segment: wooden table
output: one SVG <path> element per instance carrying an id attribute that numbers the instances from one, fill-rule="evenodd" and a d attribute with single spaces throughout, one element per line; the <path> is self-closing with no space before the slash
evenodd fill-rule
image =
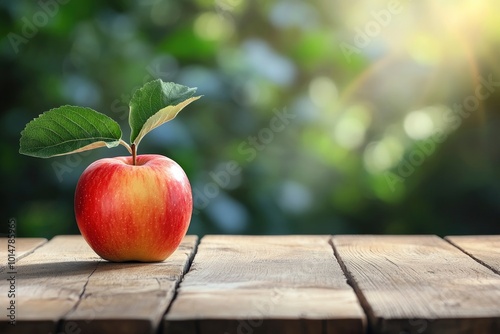
<path id="1" fill-rule="evenodd" d="M 500 333 L 500 236 L 460 236 L 441 238 L 434 236 L 396 236 L 207 236 L 199 240 L 194 236 L 187 236 L 175 254 L 162 263 L 110 263 L 102 260 L 91 250 L 80 236 L 58 236 L 51 240 L 18 238 L 15 242 L 17 262 L 12 268 L 6 265 L 8 257 L 6 238 L 0 241 L 0 255 L 2 259 L 0 289 L 0 333 L 216 333 L 227 334 L 280 333 Z M 13 301 L 15 325 L 9 324 Z"/>

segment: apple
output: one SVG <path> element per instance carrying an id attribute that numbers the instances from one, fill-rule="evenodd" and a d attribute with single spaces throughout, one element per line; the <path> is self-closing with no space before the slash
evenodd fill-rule
<path id="1" fill-rule="evenodd" d="M 19 153 L 30 156 L 44 158 L 76 153 L 104 147 L 113 148 L 122 144 L 132 156 L 101 159 L 91 164 L 82 174 L 77 184 L 74 201 L 76 221 L 81 234 L 93 250 L 104 259 L 115 262 L 132 261 L 153 262 L 162 261 L 175 251 L 187 232 L 193 209 L 193 201 L 189 180 L 180 166 L 169 158 L 159 155 L 137 155 L 139 144 L 147 133 L 176 117 L 181 110 L 202 96 L 194 96 L 197 89 L 157 79 L 146 83 L 134 92 L 129 103 L 130 144 L 123 140 L 120 124 L 104 114 L 87 107 L 64 105 L 44 112 L 29 122 L 21 133 Z"/>
<path id="2" fill-rule="evenodd" d="M 79 179 L 76 189 L 74 203 L 75 214 L 78 227 L 85 240 L 96 253 L 106 260 L 117 262 L 131 261 L 152 262 L 162 261 L 175 251 L 187 232 L 192 214 L 193 203 L 190 183 L 182 168 L 175 161 L 160 155 L 149 154 L 143 155 L 99 159 L 88 166 Z"/>

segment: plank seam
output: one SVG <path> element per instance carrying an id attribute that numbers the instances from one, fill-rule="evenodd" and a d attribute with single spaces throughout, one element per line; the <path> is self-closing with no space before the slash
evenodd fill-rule
<path id="1" fill-rule="evenodd" d="M 26 257 L 27 256 L 32 254 L 37 250 L 43 246 L 47 244 L 48 240 L 46 238 L 45 241 L 30 251 L 27 252 L 16 258 L 16 263 L 20 260 Z"/>
<path id="2" fill-rule="evenodd" d="M 89 274 L 85 283 L 83 286 L 82 291 L 79 296 L 78 300 L 72 308 L 63 316 L 59 319 L 57 326 L 57 333 L 65 333 L 64 329 L 62 327 L 66 318 L 69 315 L 76 310 L 81 303 L 85 294 L 87 286 L 89 282 L 92 275 L 94 274 L 102 260 L 99 260 L 96 264 L 96 265 L 92 272 Z"/>
<path id="3" fill-rule="evenodd" d="M 186 276 L 189 272 L 193 262 L 198 250 L 198 247 L 201 241 L 198 237 L 195 243 L 193 249 L 189 255 L 188 253 L 188 260 L 183 270 L 181 279 L 177 280 L 175 284 L 173 295 L 170 302 L 165 311 L 161 319 L 160 324 L 154 333 L 163 333 L 165 324 L 165 318 L 172 306 L 178 295 L 178 290 L 180 285 Z"/>
<path id="4" fill-rule="evenodd" d="M 495 274 L 500 275 L 500 271 L 491 266 L 487 263 L 476 257 L 471 253 L 467 251 L 463 248 L 456 244 L 451 240 L 446 237 L 445 236 L 444 240 L 461 251 L 480 264 L 494 272 Z"/>
<path id="5" fill-rule="evenodd" d="M 321 330 L 321 334 L 329 334 L 327 333 L 328 329 L 328 324 L 327 320 L 322 320 L 321 323 L 322 326 Z"/>
<path id="6" fill-rule="evenodd" d="M 31 250 L 22 254 L 23 255 L 17 256 L 16 255 L 15 263 L 17 264 L 18 261 L 32 254 L 37 250 L 43 246 L 47 244 L 48 240 L 46 238 L 45 241 Z M 0 265 L 0 273 L 2 273 L 8 268 L 8 264 L 4 264 Z"/>
<path id="7" fill-rule="evenodd" d="M 368 302 L 365 296 L 359 287 L 356 283 L 354 277 L 347 268 L 338 251 L 333 242 L 333 237 L 329 238 L 329 243 L 333 250 L 334 255 L 342 270 L 346 279 L 346 283 L 353 289 L 364 312 L 367 319 L 366 329 L 366 333 L 369 334 L 373 333 L 373 328 L 375 328 L 375 324 L 376 320 L 373 309 Z"/>

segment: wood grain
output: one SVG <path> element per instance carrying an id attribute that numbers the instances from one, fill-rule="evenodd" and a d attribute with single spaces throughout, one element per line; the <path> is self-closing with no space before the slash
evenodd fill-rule
<path id="1" fill-rule="evenodd" d="M 36 249 L 48 241 L 44 238 L 16 238 L 14 244 L 10 244 L 15 246 L 15 255 L 17 261 L 28 255 Z M 0 238 L 0 258 L 1 259 L 0 272 L 5 267 L 8 261 L 8 250 L 13 248 L 8 248 L 8 238 Z"/>
<path id="2" fill-rule="evenodd" d="M 500 235 L 485 235 L 483 236 L 448 236 L 446 239 L 484 265 L 488 267 L 500 275 Z"/>
<path id="3" fill-rule="evenodd" d="M 433 236 L 334 236 L 333 242 L 336 253 L 358 294 L 369 317 L 371 330 L 376 333 L 500 333 L 500 277 L 439 237 Z"/>
<path id="4" fill-rule="evenodd" d="M 116 263 L 102 262 L 92 274 L 89 279 L 80 302 L 65 318 L 62 327 L 73 326 L 83 333 L 151 333 L 156 332 L 163 316 L 174 296 L 176 287 L 184 274 L 187 270 L 195 251 L 198 238 L 194 236 L 186 236 L 176 252 L 163 262 L 157 263 Z"/>
<path id="5" fill-rule="evenodd" d="M 94 253 L 81 236 L 58 236 L 18 262 L 16 276 L 16 325 L 12 326 L 2 317 L 0 321 L 0 333 L 149 333 L 156 329 L 172 298 L 175 287 L 188 265 L 197 241 L 197 237 L 186 237 L 177 251 L 165 262 L 148 264 L 138 263 L 110 263 L 103 260 Z M 0 305 L 7 305 L 10 301 L 3 293 L 0 297 Z M 1 292 L 6 290 L 8 282 L 4 279 L 0 283 Z"/>
<path id="6" fill-rule="evenodd" d="M 353 291 L 346 283 L 346 279 L 337 263 L 327 236 L 207 236 L 202 239 L 190 270 L 181 283 L 178 294 L 165 318 L 164 333 L 291 333 L 363 333 L 365 317 Z"/>
<path id="7" fill-rule="evenodd" d="M 19 260 L 16 267 L 15 284 L 16 326 L 9 325 L 5 316 L 0 317 L 0 333 L 45 333 L 56 332 L 58 321 L 77 304 L 90 274 L 95 270 L 100 259 L 88 246 L 80 236 L 57 236 L 23 259 Z M 10 301 L 3 292 L 0 296 L 0 305 L 7 305 Z M 10 283 L 3 279 L 0 283 L 0 290 L 5 291 Z"/>

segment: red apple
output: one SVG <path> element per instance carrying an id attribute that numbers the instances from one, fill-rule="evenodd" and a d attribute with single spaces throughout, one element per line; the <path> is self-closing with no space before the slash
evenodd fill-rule
<path id="1" fill-rule="evenodd" d="M 187 177 L 182 168 L 175 161 L 160 155 L 138 155 L 134 166 L 131 156 L 100 159 L 88 166 L 81 176 L 76 188 L 75 199 L 75 210 L 76 220 L 81 233 L 93 250 L 104 259 L 117 262 L 128 261 L 136 261 L 151 262 L 162 261 L 175 251 L 185 235 L 190 222 L 193 207 L 191 188 Z"/>

